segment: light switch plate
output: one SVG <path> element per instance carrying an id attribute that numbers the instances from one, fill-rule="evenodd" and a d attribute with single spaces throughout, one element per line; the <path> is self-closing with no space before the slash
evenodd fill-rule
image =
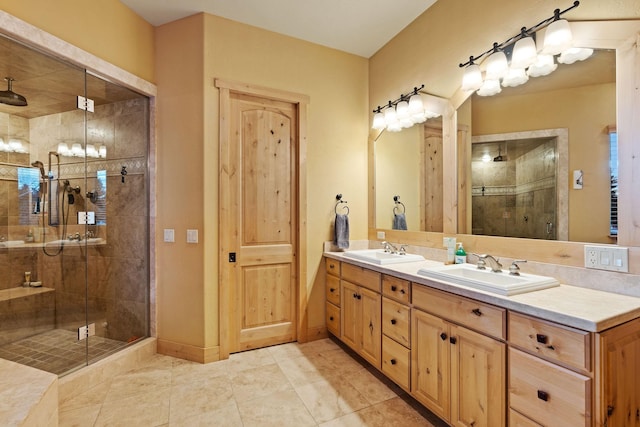
<path id="1" fill-rule="evenodd" d="M 175 234 L 174 229 L 164 229 L 164 242 L 175 242 Z"/>
<path id="2" fill-rule="evenodd" d="M 196 229 L 188 229 L 187 232 L 187 243 L 198 243 L 198 230 Z"/>
<path id="3" fill-rule="evenodd" d="M 628 272 L 628 248 L 624 247 L 610 246 L 584 245 L 584 251 L 585 267 L 588 268 L 612 271 L 624 272 Z"/>
<path id="4" fill-rule="evenodd" d="M 383 231 L 377 231 L 377 237 L 378 239 L 382 239 L 382 240 L 386 238 L 386 233 Z"/>

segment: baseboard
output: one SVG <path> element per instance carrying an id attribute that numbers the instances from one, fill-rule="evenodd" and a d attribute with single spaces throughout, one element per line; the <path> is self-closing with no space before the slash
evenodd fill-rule
<path id="1" fill-rule="evenodd" d="M 308 328 L 307 331 L 307 341 L 313 341 L 329 337 L 329 334 L 327 330 L 326 326 L 319 326 L 317 327 Z"/>
<path id="2" fill-rule="evenodd" d="M 200 363 L 208 363 L 218 361 L 220 360 L 219 346 L 203 348 L 186 344 L 169 341 L 158 338 L 157 341 L 157 353 Z"/>

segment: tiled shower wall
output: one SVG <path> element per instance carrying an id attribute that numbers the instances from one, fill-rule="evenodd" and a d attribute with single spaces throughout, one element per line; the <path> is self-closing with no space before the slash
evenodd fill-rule
<path id="1" fill-rule="evenodd" d="M 85 180 L 85 159 L 61 157 L 60 178 L 69 180 L 72 186 L 80 186 L 80 194 L 74 194 L 75 202 L 69 208 L 67 229 L 63 235 L 62 217 L 59 226 L 47 227 L 44 235 L 38 234 L 39 240 L 53 241 L 78 232 L 84 235 L 85 227 L 77 224 L 77 211 L 95 211 L 95 206 L 86 198 L 86 192 L 96 189 L 96 170 L 107 170 L 106 225 L 89 226 L 89 230 L 97 237 L 105 238 L 106 244 L 87 247 L 68 241 L 61 252 L 57 244 L 46 248 L 48 255 L 39 247 L 12 249 L 0 249 L 0 289 L 19 286 L 25 270 L 32 271 L 36 279 L 42 281 L 44 287 L 55 288 L 55 327 L 73 330 L 85 323 L 85 293 L 88 297 L 88 321 L 96 323 L 96 334 L 123 342 L 147 335 L 148 299 L 148 212 L 147 187 L 148 101 L 141 98 L 97 107 L 95 113 L 87 115 L 87 143 L 107 147 L 107 159 L 87 159 Z M 18 163 L 27 166 L 34 160 L 41 160 L 48 171 L 49 151 L 56 151 L 59 142 L 71 143 L 84 141 L 84 111 L 72 111 L 28 120 L 26 140 L 30 140 L 31 153 Z M 10 227 L 2 229 L 4 223 L 0 222 L 0 235 L 6 234 L 9 239 L 22 239 L 29 226 L 17 226 L 11 215 L 17 195 L 16 179 L 0 179 L 0 221 L 6 214 Z M 52 168 L 57 175 L 56 157 L 52 156 Z M 121 173 L 124 165 L 127 172 L 123 183 Z"/>
<path id="2" fill-rule="evenodd" d="M 547 141 L 515 159 L 499 162 L 490 162 L 472 161 L 473 188 L 472 207 L 472 222 L 473 234 L 494 235 L 531 238 L 556 239 L 557 232 L 556 193 L 556 154 L 555 141 Z"/>

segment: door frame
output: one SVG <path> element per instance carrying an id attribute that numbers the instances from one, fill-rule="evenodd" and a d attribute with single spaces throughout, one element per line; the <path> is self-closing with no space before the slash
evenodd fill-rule
<path id="1" fill-rule="evenodd" d="M 309 96 L 286 91 L 221 79 L 215 79 L 214 84 L 219 90 L 219 181 L 218 206 L 219 224 L 223 218 L 230 219 L 230 188 L 228 176 L 236 172 L 230 169 L 229 154 L 230 116 L 231 93 L 238 93 L 291 103 L 297 105 L 297 166 L 296 187 L 298 202 L 296 213 L 298 226 L 296 246 L 296 266 L 298 284 L 296 288 L 296 321 L 297 341 L 307 342 L 307 306 L 308 302 L 307 287 L 307 239 L 306 220 L 307 192 L 306 173 L 307 115 Z M 219 340 L 219 351 L 220 359 L 228 359 L 231 346 L 229 330 L 229 320 L 233 314 L 233 306 L 231 287 L 236 285 L 228 268 L 222 268 L 228 263 L 230 232 L 220 226 L 219 231 Z"/>

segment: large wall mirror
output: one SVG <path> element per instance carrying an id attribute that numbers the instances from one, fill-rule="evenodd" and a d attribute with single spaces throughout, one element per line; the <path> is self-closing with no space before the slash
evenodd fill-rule
<path id="1" fill-rule="evenodd" d="M 578 266 L 583 265 L 583 246 L 572 242 L 614 243 L 632 247 L 640 246 L 640 187 L 634 179 L 633 169 L 640 170 L 639 141 L 640 123 L 637 119 L 640 103 L 635 81 L 640 81 L 640 55 L 634 46 L 640 29 L 640 20 L 572 22 L 573 38 L 581 46 L 597 50 L 590 63 L 565 65 L 569 68 L 594 66 L 606 71 L 595 81 L 584 81 L 580 87 L 557 89 L 554 97 L 545 104 L 535 102 L 535 94 L 527 95 L 526 107 L 530 112 L 517 119 L 512 113 L 524 109 L 524 94 L 509 97 L 511 103 L 491 106 L 492 98 L 476 99 L 469 93 L 457 91 L 448 102 L 454 113 L 443 115 L 443 234 L 455 234 L 478 250 L 516 257 L 563 263 Z M 567 135 L 566 169 L 558 171 L 555 179 L 567 187 L 566 219 L 555 220 L 558 227 L 565 221 L 563 234 L 557 233 L 552 244 L 542 238 L 528 239 L 525 246 L 517 239 L 472 234 L 472 135 L 493 138 L 501 134 L 516 134 L 530 131 L 564 131 Z M 377 186 L 383 186 L 378 178 L 377 142 L 384 141 L 382 136 L 370 146 L 370 238 L 376 239 L 378 231 L 386 231 L 387 238 L 441 247 L 441 234 L 431 235 L 423 230 L 419 222 L 407 228 L 418 233 L 394 232 L 392 225 L 393 195 L 399 195 L 402 201 L 409 200 L 409 193 L 394 189 L 378 194 Z M 619 139 L 619 168 L 618 231 L 617 240 L 611 237 L 608 196 L 611 189 L 609 179 L 609 132 L 615 130 Z M 583 170 L 581 190 L 573 188 L 573 173 Z M 568 101 L 577 101 L 581 111 L 572 117 L 567 115 L 578 107 L 569 107 Z M 533 78 L 525 85 L 544 85 L 543 76 L 536 83 Z M 404 172 L 398 159 L 393 169 L 398 173 Z M 488 120 L 489 110 L 498 110 L 498 115 Z M 418 182 L 423 171 L 418 169 L 413 179 Z M 554 119 L 543 124 L 541 118 L 546 115 Z M 491 155 L 498 158 L 498 144 L 494 141 L 496 152 Z M 587 71 L 581 77 L 596 77 Z M 595 91 L 587 92 L 585 86 L 592 86 Z M 595 197 L 603 198 L 602 203 L 593 201 Z M 596 207 L 604 209 L 604 213 L 596 213 Z M 633 250 L 629 258 L 637 256 Z"/>
<path id="2" fill-rule="evenodd" d="M 375 227 L 382 229 L 437 232 L 443 232 L 443 121 L 442 114 L 447 111 L 448 101 L 430 94 L 422 94 L 431 109 L 440 115 L 398 132 L 382 131 L 373 141 L 375 179 L 374 183 L 375 211 Z"/>

